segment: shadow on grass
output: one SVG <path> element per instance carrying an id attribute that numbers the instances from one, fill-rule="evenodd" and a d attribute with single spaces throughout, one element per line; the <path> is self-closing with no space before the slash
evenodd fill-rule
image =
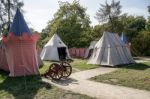
<path id="1" fill-rule="evenodd" d="M 77 80 L 71 78 L 67 78 L 67 79 L 56 80 L 52 80 L 52 82 L 63 86 L 68 86 L 70 84 L 78 84 Z"/>
<path id="2" fill-rule="evenodd" d="M 6 93 L 4 97 L 6 97 L 18 99 L 33 99 L 39 90 L 40 89 L 44 88 L 49 89 L 51 89 L 52 88 L 50 84 L 48 83 L 46 83 L 42 81 L 40 76 L 34 76 L 18 77 L 8 77 L 8 74 L 3 71 L 0 70 L 0 91 L 4 92 Z"/>
<path id="3" fill-rule="evenodd" d="M 136 64 L 132 64 L 119 66 L 116 67 L 121 68 L 132 69 L 139 70 L 145 70 L 149 68 L 150 68 L 150 66 L 142 63 L 134 63 Z"/>

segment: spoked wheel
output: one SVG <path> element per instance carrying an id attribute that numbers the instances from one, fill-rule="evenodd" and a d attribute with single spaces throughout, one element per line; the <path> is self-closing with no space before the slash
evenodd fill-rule
<path id="1" fill-rule="evenodd" d="M 66 78 L 70 76 L 72 72 L 72 68 L 70 64 L 66 62 L 63 62 L 62 64 L 63 66 L 62 72 L 64 73 L 62 73 L 63 75 L 62 74 L 63 78 Z"/>
<path id="2" fill-rule="evenodd" d="M 62 76 L 62 71 L 60 65 L 55 63 L 54 63 L 50 65 L 49 70 L 51 71 L 50 76 L 52 79 L 57 80 L 61 79 L 63 75 Z"/>

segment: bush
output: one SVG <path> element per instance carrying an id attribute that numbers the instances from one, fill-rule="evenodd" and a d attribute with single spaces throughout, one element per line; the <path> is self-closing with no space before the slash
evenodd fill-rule
<path id="1" fill-rule="evenodd" d="M 141 55 L 144 56 L 150 56 L 150 32 L 148 31 L 140 31 L 136 37 L 132 40 L 132 45 L 134 48 L 135 49 L 136 49 L 138 53 L 139 51 L 140 57 Z"/>

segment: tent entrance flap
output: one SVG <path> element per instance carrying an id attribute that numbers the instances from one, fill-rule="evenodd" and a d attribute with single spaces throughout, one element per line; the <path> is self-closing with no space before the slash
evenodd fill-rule
<path id="1" fill-rule="evenodd" d="M 59 47 L 57 48 L 59 57 L 60 60 L 65 60 L 67 55 L 66 51 L 66 47 Z"/>
<path id="2" fill-rule="evenodd" d="M 90 48 L 89 53 L 87 58 L 90 58 L 93 52 L 93 49 L 91 49 Z"/>

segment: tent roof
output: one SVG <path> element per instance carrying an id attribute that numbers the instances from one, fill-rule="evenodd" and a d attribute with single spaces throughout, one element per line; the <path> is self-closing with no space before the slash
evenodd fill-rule
<path id="1" fill-rule="evenodd" d="M 49 46 L 62 47 L 66 47 L 66 45 L 64 43 L 57 34 L 54 34 L 52 37 L 45 46 L 45 47 Z"/>
<path id="2" fill-rule="evenodd" d="M 23 32 L 24 34 L 24 32 L 27 33 L 28 35 L 32 35 L 32 34 L 29 29 L 26 23 L 22 14 L 19 9 L 17 9 L 13 22 L 9 31 L 10 32 L 14 33 L 16 36 L 21 36 Z"/>
<path id="3" fill-rule="evenodd" d="M 89 49 L 93 49 L 95 45 L 97 42 L 98 41 L 91 41 L 89 48 Z"/>
<path id="4" fill-rule="evenodd" d="M 120 40 L 119 36 L 115 33 L 104 32 L 103 35 L 100 40 L 96 43 L 95 47 L 97 48 L 104 47 L 113 47 L 120 46 L 124 46 L 123 42 Z"/>

